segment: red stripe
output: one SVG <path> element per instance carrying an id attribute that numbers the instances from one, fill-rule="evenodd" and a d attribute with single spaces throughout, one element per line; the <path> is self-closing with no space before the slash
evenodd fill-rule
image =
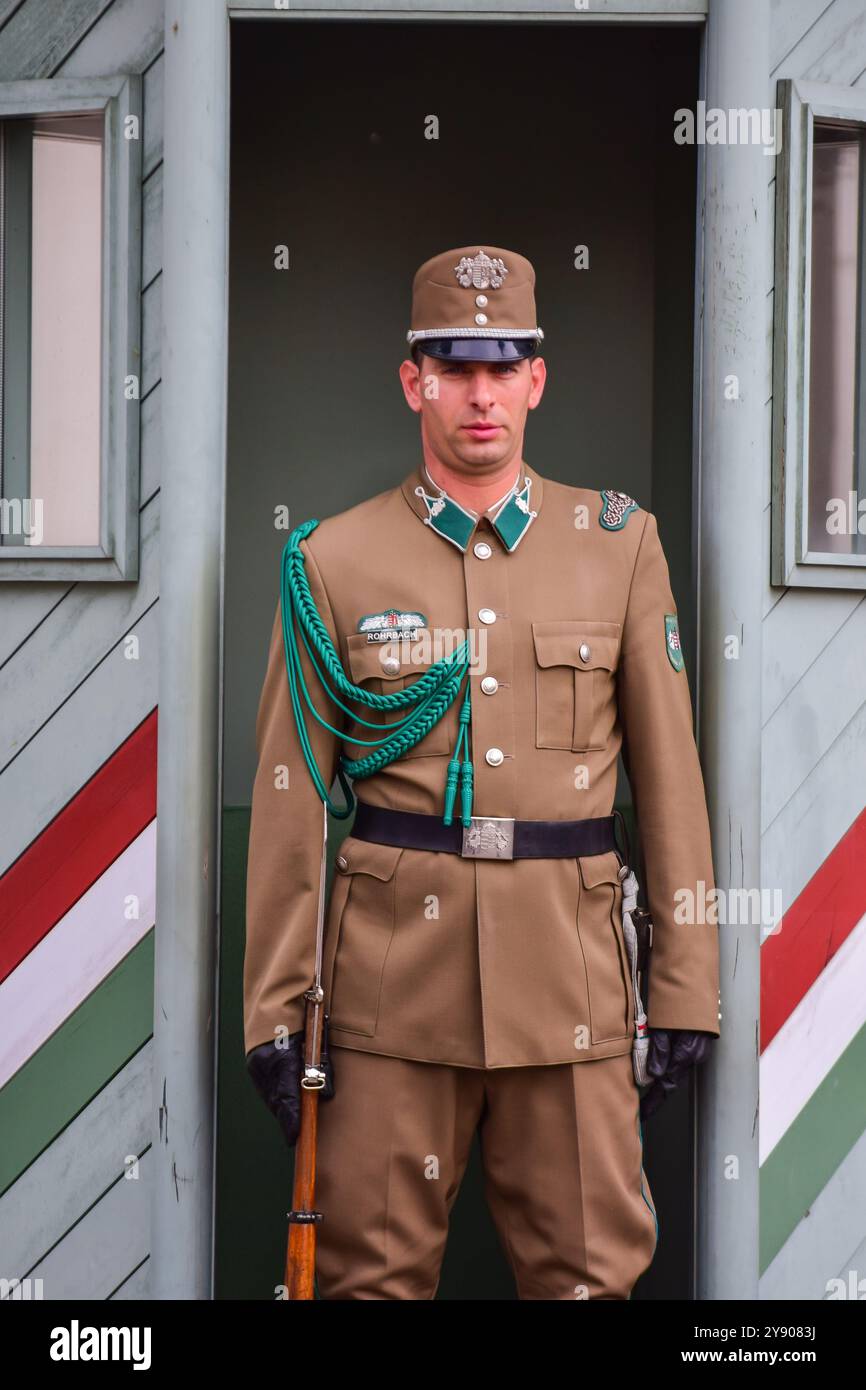
<path id="1" fill-rule="evenodd" d="M 761 1052 L 767 1046 L 866 912 L 866 875 L 862 872 L 866 858 L 866 812 L 865 808 L 804 888 L 773 934 L 766 939 L 761 950 Z"/>
<path id="2" fill-rule="evenodd" d="M 0 981 L 8 975 L 141 832 L 156 814 L 157 756 L 157 710 L 153 711 L 43 830 L 0 879 Z"/>

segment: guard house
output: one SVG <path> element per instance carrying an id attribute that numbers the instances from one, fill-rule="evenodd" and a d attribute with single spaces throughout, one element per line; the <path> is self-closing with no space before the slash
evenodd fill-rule
<path id="1" fill-rule="evenodd" d="M 432 253 L 482 237 L 533 259 L 549 377 L 544 401 L 528 422 L 525 457 L 543 476 L 626 491 L 657 516 L 678 606 L 723 902 L 720 1040 L 709 1063 L 646 1126 L 646 1161 L 661 1225 L 659 1249 L 634 1298 L 853 1298 L 866 1274 L 866 878 L 866 337 L 866 38 L 860 5 L 844 0 L 402 0 L 274 0 L 3 0 L 0 6 L 0 1233 L 2 1297 L 111 1299 L 271 1298 L 281 1280 L 291 1159 L 244 1071 L 241 1008 L 246 836 L 255 758 L 254 725 L 287 525 L 339 511 L 402 480 L 418 458 L 417 425 L 398 392 L 413 269 Z M 514 1298 L 472 1164 L 456 1205 L 439 1298 Z"/>

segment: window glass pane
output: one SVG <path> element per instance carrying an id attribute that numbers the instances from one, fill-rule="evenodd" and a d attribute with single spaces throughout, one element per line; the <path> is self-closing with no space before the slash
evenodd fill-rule
<path id="1" fill-rule="evenodd" d="M 865 537 L 858 535 L 856 501 L 864 495 L 859 482 L 864 461 L 858 427 L 859 394 L 858 327 L 861 289 L 861 247 L 860 212 L 863 176 L 863 127 L 814 120 L 812 175 L 812 216 L 809 390 L 808 548 L 813 551 L 836 553 L 864 553 Z M 828 513 L 830 499 L 838 499 L 839 503 Z M 852 510 L 850 492 L 856 493 Z"/>
<path id="2" fill-rule="evenodd" d="M 42 500 L 41 545 L 96 545 L 99 541 L 102 195 L 103 113 L 57 118 L 39 117 L 33 121 L 32 158 L 31 324 L 30 365 L 30 498 Z"/>

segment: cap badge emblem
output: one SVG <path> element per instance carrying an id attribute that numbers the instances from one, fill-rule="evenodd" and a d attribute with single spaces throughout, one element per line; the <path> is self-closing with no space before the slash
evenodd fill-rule
<path id="1" fill-rule="evenodd" d="M 460 263 L 454 268 L 459 284 L 466 289 L 471 287 L 480 290 L 501 288 L 505 277 L 509 272 L 501 258 L 491 258 L 480 250 L 474 258 L 462 257 Z"/>

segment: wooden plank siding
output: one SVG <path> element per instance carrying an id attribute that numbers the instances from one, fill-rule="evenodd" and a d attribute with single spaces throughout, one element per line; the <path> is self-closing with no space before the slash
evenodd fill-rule
<path id="1" fill-rule="evenodd" d="M 147 1298 L 149 1287 L 149 1167 L 153 1133 L 152 1072 L 154 821 L 143 832 L 138 813 L 112 837 L 92 838 L 86 856 L 70 845 L 69 883 L 42 893 L 47 929 L 3 983 L 13 1003 L 28 980 L 47 968 L 52 977 L 31 1013 L 21 1003 L 5 1015 L 0 1046 L 12 1072 L 0 1091 L 0 1123 L 7 1138 L 0 1164 L 0 1238 L 5 1276 L 42 1278 L 45 1298 Z M 55 839 L 82 789 L 105 779 L 112 759 L 153 713 L 157 704 L 162 232 L 163 68 L 164 0 L 0 0 L 0 81 L 138 73 L 143 75 L 141 466 L 141 570 L 136 584 L 10 582 L 3 589 L 4 622 L 0 628 L 0 695 L 5 715 L 0 736 L 0 877 L 35 852 L 50 826 Z M 148 905 L 127 938 L 119 926 L 117 898 L 133 894 Z M 147 762 L 133 774 L 151 777 L 155 793 L 155 742 L 133 754 Z M 83 934 L 82 950 L 69 956 L 70 933 Z M 140 1157 L 137 1177 L 125 1176 L 130 1154 Z M 128 660 L 128 637 L 138 638 L 138 659 Z M 73 961 L 62 982 L 62 960 Z"/>
<path id="2" fill-rule="evenodd" d="M 763 1011 L 775 1017 L 773 1036 L 761 1053 L 761 1095 L 766 1116 L 761 1171 L 761 1297 L 789 1299 L 826 1298 L 829 1279 L 846 1278 L 866 1240 L 866 1095 L 860 1076 L 866 1008 L 861 991 L 852 993 L 845 962 L 863 949 L 866 920 L 839 932 L 833 891 L 818 897 L 808 929 L 828 938 L 827 959 L 802 999 L 779 1000 L 777 974 L 765 967 L 797 949 L 797 923 L 823 881 L 833 882 L 833 873 L 854 874 L 843 844 L 866 805 L 866 712 L 862 654 L 866 640 L 866 605 L 861 592 L 770 586 L 770 485 L 769 448 L 772 390 L 768 382 L 765 488 L 762 721 L 762 887 L 781 890 L 782 932 L 764 941 Z M 776 81 L 787 78 L 862 87 L 866 79 L 866 11 L 861 0 L 773 0 L 768 105 L 776 107 Z M 772 332 L 775 161 L 768 161 L 768 323 Z M 803 1050 L 810 1028 L 829 1021 L 836 1036 L 824 1037 L 807 1070 Z M 849 898 L 856 884 L 835 884 L 835 897 Z"/>
<path id="3" fill-rule="evenodd" d="M 0 1207 L 0 1241 L 7 1277 L 22 1279 L 29 1275 L 86 1210 L 97 1203 L 122 1174 L 129 1154 L 141 1155 L 151 1143 L 149 1122 L 152 1069 L 152 1043 L 147 1041 L 12 1185 Z"/>

